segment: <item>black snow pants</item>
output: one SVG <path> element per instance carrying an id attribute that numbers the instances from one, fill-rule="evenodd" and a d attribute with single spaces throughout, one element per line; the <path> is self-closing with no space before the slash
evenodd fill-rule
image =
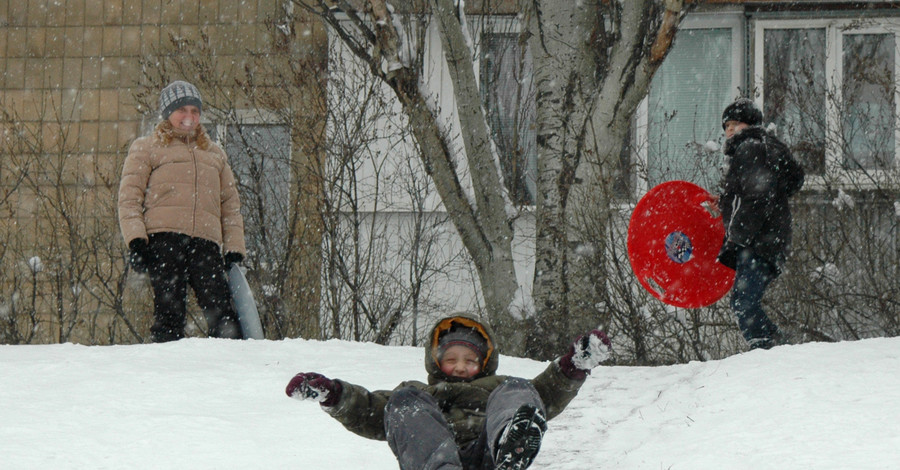
<path id="1" fill-rule="evenodd" d="M 153 342 L 166 342 L 183 338 L 186 320 L 187 286 L 191 287 L 207 321 L 209 336 L 236 339 L 242 338 L 241 327 L 233 307 L 231 295 L 225 275 L 225 266 L 218 244 L 208 240 L 170 232 L 149 234 L 149 251 L 148 270 L 154 294 L 154 323 L 151 328 Z"/>

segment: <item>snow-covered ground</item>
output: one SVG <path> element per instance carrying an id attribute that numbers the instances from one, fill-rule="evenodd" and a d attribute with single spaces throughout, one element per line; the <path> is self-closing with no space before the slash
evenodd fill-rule
<path id="1" fill-rule="evenodd" d="M 95 347 L 74 345 L 0 346 L 0 469 L 397 469 L 397 464 L 386 444 L 353 436 L 314 404 L 286 398 L 283 388 L 297 371 L 316 371 L 376 389 L 391 388 L 404 379 L 424 379 L 421 349 L 334 341 L 241 341 L 190 339 L 168 344 Z M 891 469 L 900 467 L 900 337 L 831 344 L 807 344 L 746 353 L 720 361 L 663 367 L 603 367 L 596 369 L 570 407 L 551 423 L 535 468 L 546 469 Z M 543 370 L 544 363 L 502 356 L 499 373 L 531 377 Z"/>

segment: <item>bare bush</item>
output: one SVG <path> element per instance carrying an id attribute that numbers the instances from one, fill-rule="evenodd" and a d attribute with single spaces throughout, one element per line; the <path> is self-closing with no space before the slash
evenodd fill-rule
<path id="1" fill-rule="evenodd" d="M 65 108 L 50 94 L 34 105 L 47 111 L 41 121 L 26 121 L 16 114 L 4 110 L 2 116 L 4 138 L 2 152 L 8 170 L 3 203 L 11 224 L 5 225 L 4 268 L 4 340 L 9 343 L 56 342 L 79 342 L 91 344 L 107 344 L 115 342 L 141 342 L 143 338 L 138 318 L 126 305 L 122 296 L 126 283 L 121 246 L 108 234 L 117 233 L 113 194 L 118 182 L 104 178 L 94 159 L 82 153 L 77 121 L 72 108 L 69 115 L 63 115 Z"/>

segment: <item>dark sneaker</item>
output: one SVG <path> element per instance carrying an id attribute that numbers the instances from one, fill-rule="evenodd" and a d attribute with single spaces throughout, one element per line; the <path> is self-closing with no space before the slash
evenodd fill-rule
<path id="1" fill-rule="evenodd" d="M 772 336 L 772 341 L 775 346 L 797 344 L 796 336 L 789 331 L 788 331 L 780 327 Z"/>
<path id="2" fill-rule="evenodd" d="M 522 405 L 517 411 L 502 433 L 498 443 L 495 464 L 495 470 L 523 470 L 529 467 L 538 453 L 543 435 L 547 428 L 545 419 L 539 409 L 532 405 Z"/>
<path id="3" fill-rule="evenodd" d="M 791 334 L 783 329 L 780 329 L 775 331 L 771 336 L 762 338 L 755 338 L 749 341 L 749 346 L 751 350 L 758 349 L 765 349 L 767 350 L 777 346 L 788 345 L 795 344 L 795 337 Z"/>
<path id="4" fill-rule="evenodd" d="M 211 330 L 209 334 L 210 337 L 230 339 L 243 339 L 242 330 L 240 324 L 237 320 L 227 317 L 221 319 L 216 327 Z"/>
<path id="5" fill-rule="evenodd" d="M 765 337 L 767 338 L 756 338 L 749 340 L 748 344 L 750 350 L 763 349 L 767 350 L 770 349 L 776 345 L 771 338 Z"/>

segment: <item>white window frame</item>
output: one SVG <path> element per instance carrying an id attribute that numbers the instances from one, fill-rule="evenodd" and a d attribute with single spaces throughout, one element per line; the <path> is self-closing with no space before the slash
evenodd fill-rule
<path id="1" fill-rule="evenodd" d="M 895 41 L 894 60 L 894 80 L 900 82 L 900 18 L 874 18 L 863 20 L 864 26 L 854 26 L 861 21 L 857 19 L 804 19 L 760 19 L 753 22 L 754 37 L 753 46 L 754 79 L 758 92 L 755 100 L 758 107 L 764 109 L 763 97 L 765 96 L 764 67 L 764 34 L 767 29 L 826 29 L 826 47 L 825 68 L 826 90 L 841 90 L 843 83 L 843 38 L 845 34 L 894 34 Z M 900 85 L 894 88 L 895 121 L 894 126 L 894 164 L 891 170 L 848 170 L 841 168 L 843 159 L 838 145 L 840 128 L 837 103 L 826 98 L 826 139 L 824 175 L 806 175 L 805 189 L 825 189 L 836 183 L 842 187 L 850 188 L 873 189 L 895 183 L 900 165 L 900 122 L 895 122 L 900 112 Z"/>
<path id="2" fill-rule="evenodd" d="M 745 23 L 742 11 L 732 12 L 700 13 L 689 14 L 682 22 L 679 31 L 691 29 L 732 29 L 732 57 L 734 61 L 732 65 L 732 87 L 735 97 L 745 88 Z M 648 132 L 649 118 L 649 88 L 648 93 L 640 103 L 635 113 L 635 120 L 634 151 L 632 157 L 638 169 L 648 167 L 648 155 L 647 144 L 649 140 Z M 645 173 L 639 170 L 635 172 L 634 192 L 636 197 L 640 197 L 650 189 L 648 180 Z"/>

